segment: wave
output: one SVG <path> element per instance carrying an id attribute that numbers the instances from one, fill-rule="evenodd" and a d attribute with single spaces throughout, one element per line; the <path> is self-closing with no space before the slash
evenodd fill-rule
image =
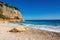
<path id="1" fill-rule="evenodd" d="M 60 25 L 55 25 L 57 26 L 51 25 L 40 25 L 28 24 L 22 24 L 25 26 L 36 28 L 38 29 L 51 31 L 56 32 L 60 32 Z"/>
<path id="2" fill-rule="evenodd" d="M 44 30 L 46 30 L 56 32 L 60 32 L 60 25 L 54 25 L 56 26 L 52 25 L 40 25 L 28 24 L 24 24 L 12 23 L 6 22 L 4 23 L 0 22 L 0 25 L 11 26 L 9 27 L 16 26 L 21 26 L 21 25 L 30 27 L 39 29 Z"/>

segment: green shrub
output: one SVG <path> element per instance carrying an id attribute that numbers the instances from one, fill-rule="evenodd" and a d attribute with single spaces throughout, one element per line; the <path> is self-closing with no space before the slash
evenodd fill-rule
<path id="1" fill-rule="evenodd" d="M 5 16 L 1 14 L 0 14 L 0 18 L 6 19 L 9 18 Z"/>

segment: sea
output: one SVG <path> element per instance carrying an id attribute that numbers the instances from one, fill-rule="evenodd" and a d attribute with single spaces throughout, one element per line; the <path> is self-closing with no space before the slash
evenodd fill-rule
<path id="1" fill-rule="evenodd" d="M 30 27 L 43 30 L 51 31 L 56 32 L 60 32 L 60 20 L 26 20 L 23 22 L 11 23 L 2 23 L 4 24 L 0 23 L 0 25 L 6 25 L 11 27 L 14 26 L 20 26 L 18 25 L 22 26 L 21 25 L 28 27 Z"/>
<path id="2" fill-rule="evenodd" d="M 18 22 L 17 24 L 26 26 L 36 28 L 38 29 L 51 31 L 56 32 L 60 32 L 60 20 L 26 20 L 23 22 Z"/>

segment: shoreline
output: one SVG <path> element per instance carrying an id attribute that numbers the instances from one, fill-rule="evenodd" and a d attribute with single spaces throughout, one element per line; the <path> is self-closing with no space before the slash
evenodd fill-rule
<path id="1" fill-rule="evenodd" d="M 0 21 L 0 27 L 1 25 L 5 26 L 3 25 L 8 26 L 18 26 L 29 27 L 42 30 L 54 32 L 60 32 L 60 31 L 56 30 L 52 29 L 54 30 L 48 28 L 44 28 L 43 26 L 47 26 L 45 27 L 50 26 L 55 27 L 51 25 L 39 25 L 42 26 L 42 28 L 40 27 L 41 28 L 37 27 L 26 26 L 29 24 L 24 25 L 24 24 L 21 25 L 16 23 L 12 23 L 5 21 Z"/>
<path id="2" fill-rule="evenodd" d="M 54 32 L 43 30 L 30 27 L 22 26 L 24 25 L 18 26 L 12 26 L 0 25 L 0 40 L 60 40 L 60 32 Z M 12 29 L 14 28 L 18 28 L 17 29 L 21 31 L 19 32 L 8 32 Z M 25 29 L 26 29 L 26 30 L 25 31 Z"/>

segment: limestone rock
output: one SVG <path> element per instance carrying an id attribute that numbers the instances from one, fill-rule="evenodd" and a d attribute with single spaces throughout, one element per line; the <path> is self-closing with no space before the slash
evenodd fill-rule
<path id="1" fill-rule="evenodd" d="M 15 28 L 14 28 L 9 31 L 10 32 L 21 32 Z"/>
<path id="2" fill-rule="evenodd" d="M 27 29 L 24 27 L 16 27 L 10 30 L 8 31 L 11 32 L 25 32 Z"/>
<path id="3" fill-rule="evenodd" d="M 8 5 L 7 3 L 1 2 L 0 3 L 0 21 L 2 19 L 6 21 L 13 22 L 17 22 L 21 21 L 19 22 L 23 21 L 23 19 L 21 13 L 19 9 L 13 6 Z"/>

